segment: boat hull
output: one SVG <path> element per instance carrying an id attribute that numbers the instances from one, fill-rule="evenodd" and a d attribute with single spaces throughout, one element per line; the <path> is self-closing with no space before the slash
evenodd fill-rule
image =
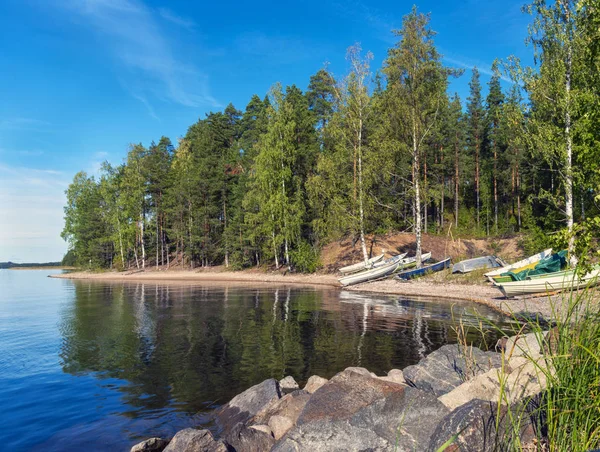
<path id="1" fill-rule="evenodd" d="M 494 282 L 493 277 L 501 275 L 503 273 L 515 270 L 520 268 L 537 262 L 545 258 L 550 256 L 552 253 L 552 247 L 539 253 L 517 262 L 508 266 L 503 267 L 499 269 L 488 272 L 483 276 L 487 277 L 490 282 Z"/>
<path id="2" fill-rule="evenodd" d="M 549 292 L 559 292 L 564 290 L 579 289 L 589 286 L 596 286 L 600 281 L 600 269 L 596 268 L 582 277 L 578 277 L 575 273 L 563 272 L 566 274 L 550 277 L 539 278 L 521 281 L 516 281 L 497 285 L 496 287 L 508 298 L 524 295 L 530 295 Z"/>
<path id="3" fill-rule="evenodd" d="M 452 269 L 452 273 L 467 273 L 479 269 L 491 268 L 495 268 L 502 267 L 502 261 L 498 258 L 494 256 L 486 256 L 465 260 L 457 263 L 453 265 Z"/>
<path id="4" fill-rule="evenodd" d="M 444 260 L 418 269 L 403 271 L 397 275 L 397 278 L 404 280 L 409 280 L 417 277 L 422 276 L 428 273 L 440 271 L 450 267 L 451 261 L 451 257 Z"/>
<path id="5" fill-rule="evenodd" d="M 383 253 L 380 255 L 372 258 L 367 261 L 367 263 L 361 262 L 344 267 L 340 268 L 339 271 L 343 274 L 348 274 L 361 271 L 368 268 L 376 263 L 380 261 L 385 257 Z"/>
<path id="6" fill-rule="evenodd" d="M 367 282 L 371 280 L 383 278 L 395 272 L 401 265 L 402 256 L 400 255 L 391 259 L 387 262 L 375 268 L 357 273 L 344 277 L 338 279 L 338 280 L 342 286 L 347 286 Z"/>

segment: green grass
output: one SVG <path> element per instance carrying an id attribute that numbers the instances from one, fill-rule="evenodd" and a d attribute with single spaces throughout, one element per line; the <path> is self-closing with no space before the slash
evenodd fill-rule
<path id="1" fill-rule="evenodd" d="M 528 401 L 537 403 L 537 409 L 526 411 L 522 405 L 520 410 L 510 413 L 511 450 L 523 450 L 519 440 L 515 441 L 515 433 L 519 432 L 524 422 L 531 418 L 535 419 L 537 424 L 537 450 L 582 452 L 600 448 L 600 323 L 598 295 L 593 289 L 580 292 L 571 292 L 554 299 L 549 298 L 556 325 L 545 338 L 543 334 L 548 325 L 532 320 L 523 325 L 522 329 L 536 334 L 540 346 L 545 352 L 541 360 L 525 356 L 534 365 L 538 374 L 547 380 L 547 389 L 537 399 Z M 505 394 L 501 389 L 499 403 L 506 403 Z"/>

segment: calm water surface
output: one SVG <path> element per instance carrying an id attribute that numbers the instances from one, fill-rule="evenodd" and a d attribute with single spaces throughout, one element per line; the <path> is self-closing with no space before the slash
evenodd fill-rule
<path id="1" fill-rule="evenodd" d="M 456 342 L 453 318 L 462 317 L 465 325 L 478 326 L 481 316 L 501 324 L 505 318 L 481 306 L 417 301 L 398 297 L 373 296 L 329 289 L 274 286 L 208 286 L 181 284 L 79 282 L 47 278 L 53 271 L 28 271 L 0 270 L 0 442 L 3 450 L 17 451 L 124 450 L 147 436 L 169 436 L 183 427 L 205 425 L 211 429 L 210 411 L 243 390 L 267 378 L 293 375 L 301 384 L 314 374 L 330 377 L 347 366 L 363 366 L 382 374 L 393 368 L 404 368 L 445 343 Z M 468 337 L 479 343 L 481 335 L 473 330 Z"/>

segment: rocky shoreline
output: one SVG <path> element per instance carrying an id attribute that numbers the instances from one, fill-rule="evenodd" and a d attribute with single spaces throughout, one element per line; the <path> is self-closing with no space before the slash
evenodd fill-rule
<path id="1" fill-rule="evenodd" d="M 328 380 L 317 376 L 311 376 L 302 390 L 292 377 L 266 380 L 246 390 L 218 409 L 214 415 L 219 434 L 216 438 L 209 430 L 184 429 L 171 439 L 151 438 L 132 447 L 130 452 L 167 451 L 187 452 L 264 451 L 282 452 L 295 451 L 437 451 L 446 444 L 446 450 L 493 451 L 516 442 L 523 446 L 535 447 L 541 436 L 534 406 L 546 387 L 544 350 L 550 336 L 531 333 L 498 341 L 495 351 L 483 351 L 478 348 L 456 344 L 443 346 L 417 363 L 402 370 L 392 369 L 384 376 L 378 376 L 361 367 L 349 367 Z"/>

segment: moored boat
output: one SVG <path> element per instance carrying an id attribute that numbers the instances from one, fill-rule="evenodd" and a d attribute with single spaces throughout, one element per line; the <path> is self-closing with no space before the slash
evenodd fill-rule
<path id="1" fill-rule="evenodd" d="M 408 269 L 413 267 L 416 266 L 416 256 L 412 256 L 401 260 L 401 269 Z M 431 252 L 429 252 L 421 255 L 421 259 L 422 263 L 427 261 L 432 258 L 431 257 Z"/>
<path id="2" fill-rule="evenodd" d="M 452 269 L 452 273 L 467 273 L 478 269 L 493 268 L 503 267 L 507 264 L 499 258 L 495 256 L 485 256 L 481 257 L 464 260 L 453 265 Z"/>
<path id="3" fill-rule="evenodd" d="M 397 278 L 405 280 L 409 280 L 426 274 L 443 270 L 450 267 L 451 262 L 451 258 L 448 258 L 439 262 L 422 267 L 417 269 L 407 270 L 402 272 L 397 275 Z"/>
<path id="4" fill-rule="evenodd" d="M 370 268 L 376 263 L 380 261 L 385 257 L 383 252 L 381 255 L 371 258 L 366 261 L 359 262 L 345 267 L 340 268 L 339 271 L 343 274 L 348 274 L 360 271 L 366 269 Z"/>
<path id="5" fill-rule="evenodd" d="M 405 254 L 395 256 L 382 262 L 377 263 L 374 268 L 366 270 L 337 279 L 343 286 L 347 286 L 361 283 L 376 279 L 379 279 L 387 276 L 395 272 L 400 267 L 402 259 Z"/>
<path id="6" fill-rule="evenodd" d="M 487 277 L 492 283 L 494 276 L 499 276 L 503 273 L 515 270 L 519 270 L 523 267 L 525 267 L 538 262 L 543 259 L 550 256 L 552 253 L 552 247 L 541 252 L 519 261 L 513 264 L 488 272 L 483 276 Z"/>
<path id="7" fill-rule="evenodd" d="M 597 285 L 600 281 L 600 267 L 596 267 L 584 276 L 578 276 L 574 271 L 556 272 L 560 274 L 554 276 L 550 273 L 538 278 L 499 284 L 496 287 L 508 298 L 523 295 L 529 295 L 550 292 L 559 292 L 564 290 L 577 289 Z"/>

